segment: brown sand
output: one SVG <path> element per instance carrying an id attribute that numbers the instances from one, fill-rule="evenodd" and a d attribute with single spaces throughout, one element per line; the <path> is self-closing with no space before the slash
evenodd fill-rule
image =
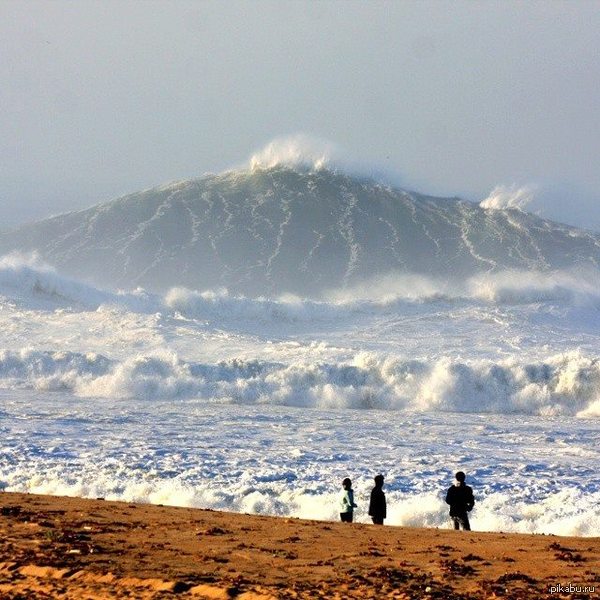
<path id="1" fill-rule="evenodd" d="M 297 598 L 345 599 L 350 598 L 471 599 L 490 598 L 530 599 L 547 598 L 600 598 L 600 538 L 571 538 L 551 536 L 468 532 L 337 523 L 243 515 L 205 510 L 21 494 L 0 493 L 0 599 L 18 600 L 53 598 L 76 600 L 178 598 L 257 600 Z M 595 586 L 595 591 L 550 594 L 550 586 Z"/>

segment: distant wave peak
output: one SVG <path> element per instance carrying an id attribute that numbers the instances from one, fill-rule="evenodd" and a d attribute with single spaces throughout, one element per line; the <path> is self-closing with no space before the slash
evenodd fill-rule
<path id="1" fill-rule="evenodd" d="M 336 153 L 335 145 L 325 140 L 303 134 L 299 134 L 291 136 L 276 138 L 259 151 L 252 155 L 249 161 L 250 170 L 258 170 L 269 169 L 282 166 L 297 169 L 320 170 L 326 168 L 333 168 L 333 157 Z"/>
<path id="2" fill-rule="evenodd" d="M 492 210 L 505 210 L 509 209 L 524 210 L 532 201 L 537 190 L 535 186 L 523 186 L 519 187 L 513 184 L 509 186 L 500 185 L 495 187 L 485 199 L 480 202 L 481 208 Z"/>

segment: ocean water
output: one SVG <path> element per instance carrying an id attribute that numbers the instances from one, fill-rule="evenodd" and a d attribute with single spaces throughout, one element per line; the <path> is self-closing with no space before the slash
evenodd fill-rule
<path id="1" fill-rule="evenodd" d="M 415 277 L 388 277 L 364 288 L 331 292 L 324 301 L 290 297 L 254 300 L 230 295 L 224 290 L 200 291 L 173 289 L 161 297 L 140 290 L 112 293 L 62 276 L 34 258 L 11 255 L 0 260 L 0 486 L 6 490 L 75 495 L 335 520 L 340 482 L 346 475 L 354 479 L 358 520 L 368 522 L 366 508 L 374 474 L 385 474 L 390 525 L 449 526 L 444 496 L 456 470 L 465 470 L 478 500 L 471 520 L 475 529 L 597 536 L 600 531 L 600 353 L 600 277 L 591 272 L 507 273 L 478 277 L 460 284 Z"/>

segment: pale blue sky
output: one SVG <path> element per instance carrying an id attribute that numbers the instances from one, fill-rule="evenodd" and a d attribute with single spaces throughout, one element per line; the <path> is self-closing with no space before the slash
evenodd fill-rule
<path id="1" fill-rule="evenodd" d="M 237 165 L 274 138 L 302 132 L 335 143 L 353 160 L 370 162 L 396 174 L 406 187 L 440 195 L 458 195 L 481 200 L 497 185 L 539 185 L 532 207 L 543 214 L 600 229 L 600 1 L 537 2 L 412 2 L 342 1 L 105 2 L 73 1 L 33 2 L 0 0 L 0 228 L 93 204 L 171 180 L 195 176 Z"/>

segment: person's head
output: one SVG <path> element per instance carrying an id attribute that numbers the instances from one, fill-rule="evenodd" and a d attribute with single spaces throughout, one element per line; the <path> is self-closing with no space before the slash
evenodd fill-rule
<path id="1" fill-rule="evenodd" d="M 379 474 L 375 476 L 374 479 L 376 486 L 381 487 L 383 486 L 384 480 L 384 476 L 380 474 Z"/>
<path id="2" fill-rule="evenodd" d="M 342 481 L 342 485 L 344 489 L 350 489 L 352 485 L 350 478 L 346 478 Z"/>
<path id="3" fill-rule="evenodd" d="M 455 478 L 458 483 L 461 484 L 465 482 L 466 476 L 464 472 L 460 471 L 455 474 Z"/>

